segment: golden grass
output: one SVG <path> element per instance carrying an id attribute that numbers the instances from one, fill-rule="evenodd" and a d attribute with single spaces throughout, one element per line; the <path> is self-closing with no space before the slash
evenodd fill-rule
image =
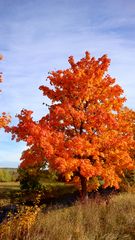
<path id="1" fill-rule="evenodd" d="M 35 207 L 26 209 L 19 213 L 16 217 L 5 223 L 1 224 L 0 231 L 2 237 L 1 240 L 43 240 L 117 240 L 135 240 L 135 194 L 129 193 L 124 193 L 112 197 L 107 205 L 105 201 L 104 201 L 99 198 L 95 200 L 89 200 L 83 203 L 77 202 L 74 206 L 65 208 L 58 209 L 58 208 L 45 212 L 44 211 L 43 207 L 39 209 Z"/>

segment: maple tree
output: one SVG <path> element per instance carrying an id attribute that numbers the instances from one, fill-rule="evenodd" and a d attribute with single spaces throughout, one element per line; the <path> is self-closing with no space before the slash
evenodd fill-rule
<path id="1" fill-rule="evenodd" d="M 85 57 L 75 63 L 73 56 L 69 57 L 69 61 L 70 67 L 65 70 L 52 71 L 47 78 L 50 84 L 49 86 L 40 86 L 40 90 L 42 90 L 44 95 L 48 97 L 51 101 L 49 108 L 49 113 L 38 121 L 34 121 L 32 117 L 32 111 L 22 110 L 18 117 L 19 121 L 18 125 L 9 128 L 6 130 L 12 133 L 12 138 L 18 141 L 22 140 L 26 141 L 29 148 L 23 153 L 21 165 L 24 168 L 29 165 L 33 166 L 45 161 L 48 161 L 50 167 L 64 175 L 67 181 L 72 181 L 81 186 L 82 197 L 86 197 L 87 191 L 98 189 L 101 184 L 105 189 L 107 186 L 118 188 L 121 177 L 126 169 L 134 169 L 134 163 L 128 151 L 133 147 L 134 142 L 133 137 L 132 127 L 126 116 L 125 111 L 123 111 L 123 103 L 127 100 L 123 96 L 123 90 L 107 72 L 111 61 L 104 55 L 96 60 L 87 51 Z"/>
<path id="2" fill-rule="evenodd" d="M 5 111 L 4 113 L 3 111 L 2 116 L 0 116 L 0 128 L 2 128 L 8 125 L 11 120 L 11 117 L 6 115 Z M 0 84 L 3 80 L 2 74 L 0 71 Z M 1 59 L 2 61 L 3 57 L 0 53 L 0 61 Z M 1 89 L 0 91 L 1 93 Z"/>

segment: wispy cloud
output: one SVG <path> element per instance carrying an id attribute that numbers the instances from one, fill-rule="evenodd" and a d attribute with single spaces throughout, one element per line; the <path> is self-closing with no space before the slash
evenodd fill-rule
<path id="1" fill-rule="evenodd" d="M 42 105 L 43 102 L 48 102 L 47 98 L 44 98 L 38 88 L 41 84 L 45 84 L 45 79 L 49 71 L 68 67 L 68 62 L 67 60 L 70 55 L 74 55 L 77 60 L 82 57 L 86 50 L 90 51 L 92 55 L 98 57 L 105 53 L 107 53 L 111 59 L 110 74 L 116 78 L 118 82 L 124 89 L 128 100 L 127 103 L 128 106 L 134 108 L 134 101 L 133 103 L 135 80 L 134 82 L 135 70 L 134 66 L 135 46 L 134 40 L 135 34 L 135 4 L 134 0 L 127 1 L 123 0 L 116 0 L 112 1 L 104 0 L 103 1 L 97 0 L 94 1 L 90 0 L 81 1 L 83 0 L 36 0 L 22 1 L 0 0 L 1 5 L 0 12 L 0 33 L 1 37 L 0 44 L 0 51 L 5 56 L 5 60 L 0 63 L 0 71 L 3 71 L 5 80 L 1 87 L 4 91 L 0 96 L 1 105 L 0 106 L 0 112 L 5 111 L 10 113 L 13 118 L 13 124 L 16 121 L 14 117 L 16 113 L 19 113 L 22 108 L 33 109 L 35 119 L 39 118 L 47 112 L 47 108 Z M 1 139 L 4 138 L 6 142 L 7 150 L 0 150 L 2 152 L 1 159 L 6 164 L 6 159 L 7 151 L 10 156 L 10 152 L 8 147 L 11 143 L 8 136 L 2 134 Z M 16 162 L 18 165 L 18 154 L 10 159 L 16 158 Z M 15 145 L 12 145 L 14 156 L 16 149 Z M 18 151 L 22 152 L 21 145 L 16 145 L 21 147 Z M 0 149 L 4 146 L 0 144 Z"/>

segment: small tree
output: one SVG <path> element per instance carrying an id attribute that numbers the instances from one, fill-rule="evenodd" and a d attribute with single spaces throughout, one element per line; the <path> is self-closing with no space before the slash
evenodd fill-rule
<path id="1" fill-rule="evenodd" d="M 46 164 L 46 160 L 45 162 L 44 156 L 40 148 L 32 147 L 24 151 L 23 152 L 21 158 L 22 163 L 21 163 L 19 168 L 18 169 L 19 176 L 18 180 L 20 181 L 20 185 L 22 190 L 24 189 L 29 190 L 37 190 L 41 189 L 40 179 L 41 171 L 45 166 Z"/>
<path id="2" fill-rule="evenodd" d="M 18 175 L 19 175 L 18 179 L 20 182 L 20 186 L 21 190 L 37 190 L 41 189 L 41 186 L 39 182 L 40 177 L 38 169 L 30 167 L 26 168 L 18 168 Z"/>
<path id="3" fill-rule="evenodd" d="M 51 105 L 49 108 L 49 113 L 37 122 L 33 121 L 30 111 L 24 110 L 18 115 L 19 121 L 18 125 L 9 129 L 13 136 L 17 141 L 22 140 L 26 141 L 30 148 L 37 149 L 44 155 L 44 159 L 47 159 L 51 167 L 65 176 L 67 180 L 73 179 L 81 185 L 82 198 L 86 196 L 88 190 L 97 189 L 102 184 L 105 189 L 107 186 L 118 188 L 121 177 L 124 173 L 125 169 L 134 169 L 134 164 L 130 156 L 129 151 L 133 143 L 133 136 L 130 124 L 127 120 L 123 108 L 123 104 L 126 100 L 123 96 L 123 91 L 119 85 L 115 84 L 115 79 L 110 77 L 107 73 L 110 61 L 106 55 L 96 60 L 87 51 L 85 57 L 76 63 L 73 57 L 69 58 L 70 67 L 65 70 L 52 71 L 48 77 L 51 86 L 40 86 L 40 90 L 42 90 L 44 95 L 48 97 L 51 101 Z M 39 153 L 39 157 L 33 158 L 33 164 L 41 159 Z M 23 159 L 23 165 L 27 164 L 27 160 Z"/>

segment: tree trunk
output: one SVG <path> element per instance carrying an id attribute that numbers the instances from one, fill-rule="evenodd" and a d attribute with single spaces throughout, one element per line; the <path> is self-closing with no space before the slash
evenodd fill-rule
<path id="1" fill-rule="evenodd" d="M 81 187 L 81 196 L 83 200 L 87 199 L 88 198 L 87 187 L 87 183 L 86 185 L 87 181 L 87 180 L 84 176 L 80 175 Z"/>

